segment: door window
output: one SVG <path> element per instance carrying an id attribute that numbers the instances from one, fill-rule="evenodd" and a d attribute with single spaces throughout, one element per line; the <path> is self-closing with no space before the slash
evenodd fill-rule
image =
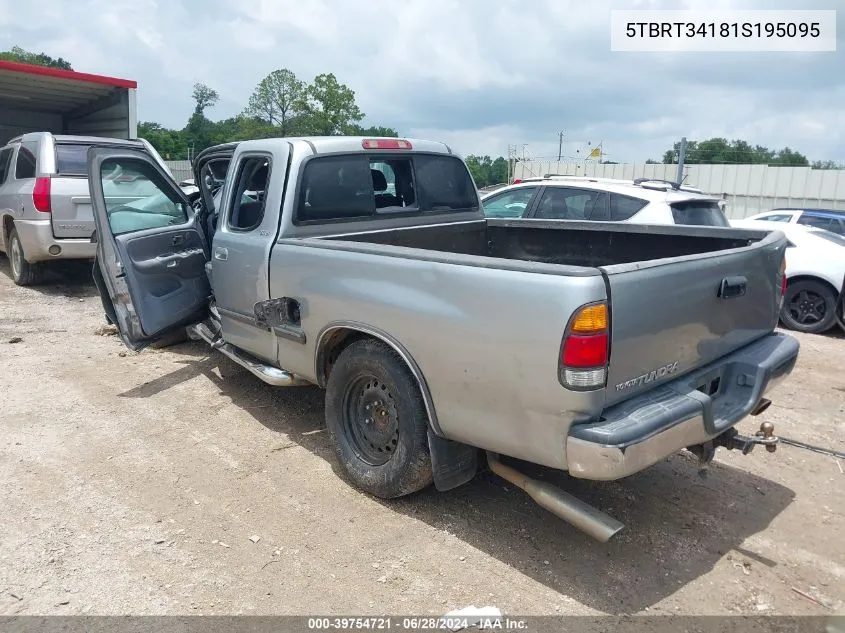
<path id="1" fill-rule="evenodd" d="M 174 190 L 171 184 L 151 165 L 143 161 L 127 158 L 118 157 L 104 159 L 100 175 L 110 227 L 113 234 L 117 235 L 144 230 L 185 224 L 189 218 L 187 204 Z M 115 173 L 120 174 L 121 178 L 115 178 Z"/>
<path id="2" fill-rule="evenodd" d="M 248 156 L 240 160 L 238 168 L 232 208 L 228 221 L 229 228 L 238 231 L 252 231 L 262 223 L 266 201 L 266 192 L 270 174 L 270 159 L 266 156 Z"/>
<path id="3" fill-rule="evenodd" d="M 519 218 L 523 216 L 531 199 L 537 191 L 537 187 L 521 187 L 509 191 L 497 194 L 486 199 L 482 203 L 485 216 L 491 218 Z"/>
<path id="4" fill-rule="evenodd" d="M 604 192 L 599 191 L 564 187 L 547 187 L 543 194 L 534 217 L 542 219 L 589 220 L 591 214 L 596 206 L 603 210 L 606 200 Z"/>

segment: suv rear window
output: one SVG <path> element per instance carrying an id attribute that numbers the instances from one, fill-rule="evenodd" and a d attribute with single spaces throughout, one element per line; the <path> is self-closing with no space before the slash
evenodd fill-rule
<path id="1" fill-rule="evenodd" d="M 58 144 L 56 147 L 56 164 L 57 174 L 63 175 L 88 176 L 87 161 L 87 153 L 90 145 L 74 144 Z"/>
<path id="2" fill-rule="evenodd" d="M 356 154 L 314 157 L 305 166 L 301 183 L 296 222 L 308 222 L 366 218 L 379 214 L 478 210 L 479 202 L 475 186 L 465 165 L 461 160 L 451 156 L 420 154 Z"/>
<path id="3" fill-rule="evenodd" d="M 716 201 L 702 200 L 691 200 L 684 202 L 679 202 L 671 204 L 673 217 L 675 224 L 682 225 L 694 225 L 724 227 L 729 227 L 730 225 L 726 217 Z"/>

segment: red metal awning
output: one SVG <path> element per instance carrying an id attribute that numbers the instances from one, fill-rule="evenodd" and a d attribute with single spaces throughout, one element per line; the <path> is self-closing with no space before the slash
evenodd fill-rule
<path id="1" fill-rule="evenodd" d="M 8 107 L 23 110 L 68 113 L 111 96 L 120 89 L 137 89 L 136 81 L 20 63 L 0 60 L 0 107 Z"/>

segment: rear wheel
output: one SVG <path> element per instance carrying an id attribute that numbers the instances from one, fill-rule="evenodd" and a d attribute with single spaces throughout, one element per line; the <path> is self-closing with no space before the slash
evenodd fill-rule
<path id="1" fill-rule="evenodd" d="M 821 333 L 826 331 L 834 325 L 836 318 L 836 294 L 822 282 L 811 280 L 804 280 L 788 285 L 781 314 L 781 320 L 786 327 L 796 331 L 808 333 Z"/>
<path id="2" fill-rule="evenodd" d="M 369 493 L 382 498 L 393 498 L 413 493 L 431 484 L 433 480 L 431 460 L 428 445 L 426 410 L 418 387 L 406 364 L 387 346 L 379 341 L 365 339 L 353 343 L 343 350 L 333 365 L 326 389 L 326 421 L 329 434 L 341 465 L 350 480 L 358 487 Z"/>
<path id="3" fill-rule="evenodd" d="M 27 286 L 36 284 L 40 282 L 43 276 L 44 267 L 42 262 L 34 263 L 30 263 L 26 261 L 23 248 L 17 233 L 16 229 L 12 228 L 9 238 L 8 258 L 9 257 L 12 276 L 14 283 L 20 286 Z"/>

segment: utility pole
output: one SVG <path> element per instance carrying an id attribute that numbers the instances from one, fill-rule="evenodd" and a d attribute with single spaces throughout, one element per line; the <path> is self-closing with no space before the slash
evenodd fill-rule
<path id="1" fill-rule="evenodd" d="M 678 184 L 683 183 L 684 177 L 684 166 L 685 156 L 687 141 L 686 137 L 682 137 L 680 144 L 678 165 L 676 181 Z"/>
<path id="2" fill-rule="evenodd" d="M 561 160 L 562 156 L 562 143 L 564 135 L 564 131 L 560 131 L 559 134 L 559 147 L 558 160 L 558 164 Z"/>

